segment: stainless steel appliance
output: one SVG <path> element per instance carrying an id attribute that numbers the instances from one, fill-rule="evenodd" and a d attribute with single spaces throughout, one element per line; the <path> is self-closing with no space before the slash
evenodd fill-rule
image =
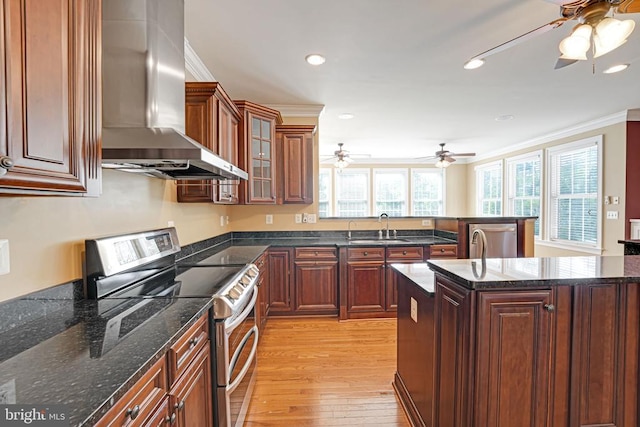
<path id="1" fill-rule="evenodd" d="M 103 99 L 102 166 L 166 179 L 247 179 L 247 173 L 223 159 L 184 134 L 185 121 L 184 0 L 111 0 L 103 2 L 102 62 L 103 72 Z"/>
<path id="2" fill-rule="evenodd" d="M 468 234 L 469 232 L 469 258 L 480 258 L 483 248 L 483 243 L 482 239 L 472 239 L 471 237 L 476 230 L 481 230 L 486 238 L 486 258 L 513 258 L 517 257 L 517 227 L 515 223 L 490 224 L 480 223 L 469 224 Z"/>
<path id="3" fill-rule="evenodd" d="M 239 426 L 243 424 L 253 387 L 258 335 L 254 314 L 254 309 L 257 298 L 259 269 L 251 263 L 242 263 L 242 258 L 233 247 L 198 262 L 183 261 L 176 263 L 175 255 L 181 250 L 174 227 L 152 231 L 87 240 L 85 244 L 85 291 L 88 298 L 95 299 L 101 319 L 105 324 L 104 338 L 97 344 L 94 354 L 98 357 L 112 347 L 136 325 L 128 319 L 136 319 L 135 311 L 147 312 L 154 307 L 163 308 L 165 299 L 184 298 L 213 298 L 213 303 L 210 319 L 212 367 L 215 425 L 220 427 Z"/>

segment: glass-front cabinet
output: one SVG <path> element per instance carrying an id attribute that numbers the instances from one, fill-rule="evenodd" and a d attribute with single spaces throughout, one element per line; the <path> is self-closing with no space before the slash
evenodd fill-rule
<path id="1" fill-rule="evenodd" d="M 241 118 L 239 136 L 239 166 L 248 172 L 249 177 L 247 182 L 241 182 L 239 188 L 240 203 L 251 204 L 276 204 L 276 180 L 275 131 L 276 125 L 283 123 L 279 111 L 246 101 L 234 101 L 241 113 Z"/>

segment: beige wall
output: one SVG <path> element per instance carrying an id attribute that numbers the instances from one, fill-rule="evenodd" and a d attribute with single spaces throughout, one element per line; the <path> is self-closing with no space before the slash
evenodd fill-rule
<path id="1" fill-rule="evenodd" d="M 9 274 L 0 276 L 0 301 L 8 299 L 82 277 L 81 252 L 84 246 L 84 239 L 108 235 L 166 227 L 169 221 L 174 221 L 181 244 L 187 244 L 226 232 L 230 227 L 220 227 L 220 216 L 227 214 L 227 208 L 206 204 L 177 204 L 175 182 L 115 171 L 103 170 L 103 195 L 98 198 L 52 197 L 0 197 L 0 239 L 8 239 L 10 244 L 11 270 Z"/>
<path id="2" fill-rule="evenodd" d="M 467 215 L 476 215 L 476 185 L 474 168 L 479 165 L 546 148 L 598 135 L 603 135 L 603 195 L 620 197 L 620 205 L 603 205 L 603 217 L 606 210 L 616 210 L 620 213 L 618 220 L 602 219 L 603 231 L 602 241 L 603 255 L 623 255 L 623 246 L 617 243 L 618 239 L 623 239 L 625 231 L 625 172 L 626 150 L 626 121 L 616 124 L 567 137 L 533 147 L 516 151 L 496 157 L 467 165 L 467 202 L 468 210 Z M 535 244 L 535 256 L 566 256 L 585 255 L 588 253 L 549 246 L 542 244 Z M 543 202 L 545 199 L 544 164 L 543 162 Z M 543 204 L 543 216 L 545 208 Z"/>

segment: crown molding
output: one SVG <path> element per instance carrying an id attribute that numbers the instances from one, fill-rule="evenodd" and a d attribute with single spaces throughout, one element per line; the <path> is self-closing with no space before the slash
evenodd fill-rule
<path id="1" fill-rule="evenodd" d="M 471 163 L 472 163 L 500 156 L 555 141 L 563 138 L 575 136 L 578 134 L 594 130 L 615 124 L 626 122 L 629 118 L 631 112 L 637 112 L 635 114 L 640 122 L 640 110 L 625 110 L 620 112 L 616 113 L 593 120 L 575 125 L 571 127 L 528 140 L 520 143 L 517 143 L 501 149 L 495 150 L 485 154 L 476 156 Z"/>
<path id="2" fill-rule="evenodd" d="M 205 82 L 213 82 L 217 81 L 195 51 L 191 46 L 186 36 L 184 39 L 185 67 L 188 72 L 195 77 L 196 81 Z"/>
<path id="3" fill-rule="evenodd" d="M 300 105 L 286 104 L 262 104 L 268 107 L 279 111 L 283 117 L 320 117 L 324 110 L 325 106 L 320 104 L 304 104 Z"/>

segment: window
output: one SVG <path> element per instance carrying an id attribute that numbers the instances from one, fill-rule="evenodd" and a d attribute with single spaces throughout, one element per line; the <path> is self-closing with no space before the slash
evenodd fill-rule
<path id="1" fill-rule="evenodd" d="M 444 197 L 444 175 L 440 169 L 412 169 L 411 180 L 411 200 L 412 204 L 411 215 L 416 216 L 428 216 L 443 215 Z"/>
<path id="2" fill-rule="evenodd" d="M 330 214 L 332 210 L 331 204 L 332 196 L 331 198 L 332 180 L 332 169 L 322 168 L 319 173 L 319 178 L 318 182 L 319 188 L 319 197 L 318 202 L 319 206 L 318 213 L 319 217 L 326 217 L 331 216 Z"/>
<path id="3" fill-rule="evenodd" d="M 369 169 L 347 168 L 336 174 L 336 216 L 343 217 L 362 217 L 370 215 L 369 204 L 369 178 L 370 176 Z"/>
<path id="4" fill-rule="evenodd" d="M 476 167 L 477 197 L 477 211 L 480 216 L 498 216 L 502 214 L 502 161 L 482 165 Z"/>
<path id="5" fill-rule="evenodd" d="M 506 177 L 507 181 L 506 185 L 507 193 L 507 211 L 509 215 L 518 216 L 537 216 L 538 218 L 534 225 L 534 235 L 540 239 L 541 175 L 541 153 L 539 152 L 507 159 L 507 173 Z"/>
<path id="6" fill-rule="evenodd" d="M 407 192 L 408 182 L 406 169 L 374 169 L 374 215 L 378 216 L 383 213 L 387 213 L 390 217 L 407 216 Z"/>
<path id="7" fill-rule="evenodd" d="M 549 179 L 549 240 L 554 241 L 600 248 L 600 221 L 601 215 L 599 203 L 601 191 L 601 154 L 602 136 L 563 145 L 548 149 Z"/>

